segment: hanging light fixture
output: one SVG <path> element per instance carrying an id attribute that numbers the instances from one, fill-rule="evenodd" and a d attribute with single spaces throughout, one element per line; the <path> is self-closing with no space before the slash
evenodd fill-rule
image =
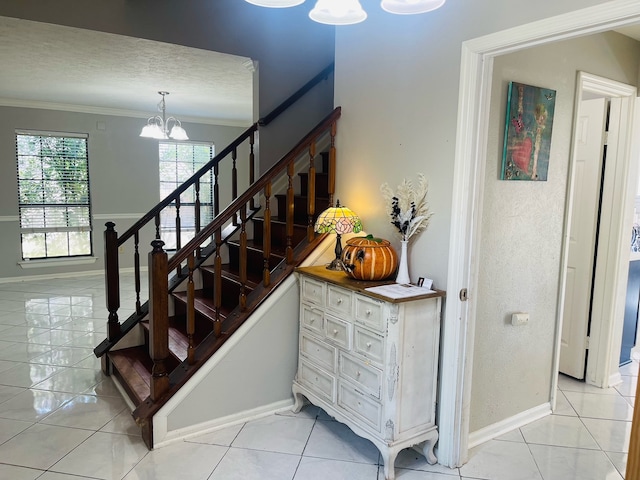
<path id="1" fill-rule="evenodd" d="M 332 25 L 348 25 L 362 22 L 367 18 L 367 14 L 363 9 L 358 0 L 318 0 L 309 14 L 310 19 L 320 23 Z M 388 13 L 405 15 L 425 13 L 441 7 L 447 0 L 382 0 L 380 4 L 381 8 Z M 280 8 L 298 6 L 306 0 L 244 0 L 247 2 L 258 6 Z"/>
<path id="2" fill-rule="evenodd" d="M 162 91 L 157 92 L 162 96 L 162 98 L 158 105 L 158 109 L 162 114 L 162 116 L 158 115 L 149 118 L 146 126 L 144 126 L 140 134 L 141 137 L 165 140 L 170 138 L 174 140 L 189 140 L 188 136 L 186 132 L 181 126 L 181 122 L 172 116 L 166 118 L 166 112 L 165 97 L 170 92 Z M 169 129 L 169 125 L 172 121 L 174 123 L 170 131 Z"/>
<path id="3" fill-rule="evenodd" d="M 359 23 L 363 21 L 367 18 L 367 14 L 362 8 L 358 0 L 318 0 L 315 6 L 308 15 L 311 19 L 319 23 L 334 25 L 347 25 Z"/>
<path id="4" fill-rule="evenodd" d="M 245 0 L 249 3 L 259 6 L 274 8 L 283 8 L 295 6 L 302 4 L 306 0 Z"/>
<path id="5" fill-rule="evenodd" d="M 382 0 L 381 5 L 382 9 L 390 13 L 397 14 L 416 14 L 425 13 L 436 9 L 442 6 L 446 0 Z"/>

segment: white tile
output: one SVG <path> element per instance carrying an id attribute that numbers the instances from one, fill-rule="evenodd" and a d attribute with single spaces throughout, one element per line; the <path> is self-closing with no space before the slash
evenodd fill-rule
<path id="1" fill-rule="evenodd" d="M 230 446 L 244 425 L 245 424 L 241 423 L 240 424 L 227 427 L 216 430 L 209 433 L 191 437 L 186 440 L 188 442 L 210 444 L 225 446 Z"/>
<path id="2" fill-rule="evenodd" d="M 589 449 L 599 449 L 598 445 L 587 429 L 583 424 L 579 418 L 555 415 L 551 415 L 542 418 L 521 428 L 522 435 L 527 443 L 541 444 L 571 447 Z"/>
<path id="3" fill-rule="evenodd" d="M 524 443 L 525 441 L 520 430 L 521 429 L 515 429 L 511 431 L 499 436 L 495 438 L 495 440 L 508 441 L 510 441 Z"/>
<path id="4" fill-rule="evenodd" d="M 87 429 L 98 430 L 104 426 L 116 416 L 125 409 L 126 405 L 122 398 L 108 397 L 100 397 L 89 395 L 78 395 L 41 420 L 41 423 Z"/>
<path id="5" fill-rule="evenodd" d="M 58 372 L 62 371 L 61 367 L 46 365 L 24 363 L 20 363 L 13 367 L 0 373 L 0 384 L 19 387 L 30 387 L 44 380 Z"/>
<path id="6" fill-rule="evenodd" d="M 624 477 L 626 473 L 628 458 L 628 453 L 612 452 L 605 452 L 620 474 Z"/>
<path id="7" fill-rule="evenodd" d="M 303 454 L 305 456 L 373 464 L 377 464 L 379 459 L 379 453 L 375 445 L 368 440 L 358 436 L 351 431 L 347 426 L 338 422 L 326 421 L 322 421 L 318 420 L 314 426 Z"/>
<path id="8" fill-rule="evenodd" d="M 28 343 L 30 339 L 48 331 L 50 329 L 28 326 L 14 326 L 8 329 L 7 329 L 2 332 L 2 337 L 4 341 L 8 341 L 24 343 Z"/>
<path id="9" fill-rule="evenodd" d="M 573 416 L 577 417 L 577 414 L 567 399 L 565 395 L 562 391 L 558 389 L 556 397 L 556 407 L 552 414 L 554 415 Z"/>
<path id="10" fill-rule="evenodd" d="M 31 359 L 49 351 L 50 347 L 46 345 L 38 345 L 31 343 L 14 343 L 9 346 L 0 346 L 0 360 L 6 360 L 16 362 L 27 362 Z"/>
<path id="11" fill-rule="evenodd" d="M 603 395 L 588 393 L 583 393 L 566 391 L 565 394 L 568 400 L 580 417 L 597 418 L 620 420 L 632 420 L 633 409 L 625 399 L 618 394 L 614 395 Z"/>
<path id="12" fill-rule="evenodd" d="M 468 463 L 460 467 L 460 474 L 464 477 L 478 478 L 494 480 L 543 480 L 541 476 L 527 445 L 515 442 L 508 442 L 493 440 L 471 449 Z"/>
<path id="13" fill-rule="evenodd" d="M 86 369 L 67 368 L 35 385 L 34 388 L 38 389 L 63 392 L 76 393 L 81 393 L 96 385 L 105 378 L 101 372 L 97 371 L 93 371 Z"/>
<path id="14" fill-rule="evenodd" d="M 452 476 L 452 475 L 429 472 L 419 471 L 400 469 L 396 468 L 395 473 L 395 478 L 401 480 L 457 480 L 460 478 L 458 475 Z M 381 466 L 378 476 L 378 480 L 385 480 L 384 473 Z"/>
<path id="15" fill-rule="evenodd" d="M 103 380 L 95 385 L 89 388 L 82 393 L 91 395 L 122 398 L 122 395 L 115 385 L 114 381 L 108 377 Z"/>
<path id="16" fill-rule="evenodd" d="M 42 478 L 43 471 L 41 470 L 34 469 L 10 465 L 0 464 L 0 478 L 4 479 L 17 480 L 34 480 L 37 478 Z"/>
<path id="17" fill-rule="evenodd" d="M 16 420 L 0 418 L 0 444 L 1 444 L 33 425 L 33 423 L 29 422 Z"/>
<path id="18" fill-rule="evenodd" d="M 101 359 L 96 357 L 92 354 L 90 356 L 74 365 L 72 366 L 75 368 L 83 368 L 87 369 L 96 370 L 96 371 L 101 369 Z"/>
<path id="19" fill-rule="evenodd" d="M 637 390 L 638 376 L 622 376 L 622 383 L 614 387 L 622 396 L 631 397 L 635 396 Z"/>
<path id="20" fill-rule="evenodd" d="M 307 404 L 302 407 L 301 412 L 295 413 L 291 410 L 287 410 L 280 412 L 278 412 L 277 415 L 298 417 L 299 418 L 304 418 L 317 419 L 318 415 L 321 410 L 320 408 L 311 404 Z"/>
<path id="21" fill-rule="evenodd" d="M 631 422 L 623 421 L 616 421 L 601 419 L 582 418 L 583 423 L 598 443 L 602 450 L 612 452 L 628 452 L 631 430 Z"/>
<path id="22" fill-rule="evenodd" d="M 324 480 L 328 479 L 335 480 L 376 480 L 379 467 L 376 465 L 315 458 L 307 457 L 303 457 L 297 470 L 295 475 L 294 480 Z"/>
<path id="23" fill-rule="evenodd" d="M 558 388 L 564 392 L 576 392 L 597 394 L 604 395 L 617 395 L 615 388 L 601 388 L 590 385 L 583 381 L 580 381 L 568 376 L 559 373 L 558 380 Z"/>
<path id="24" fill-rule="evenodd" d="M 221 446 L 181 442 L 153 450 L 125 476 L 123 480 L 173 480 L 186 477 L 190 480 L 207 480 L 229 448 Z"/>
<path id="25" fill-rule="evenodd" d="M 92 350 L 87 348 L 77 348 L 66 346 L 53 347 L 49 352 L 47 352 L 30 360 L 30 363 L 64 366 L 72 366 L 85 359 L 93 354 Z"/>
<path id="26" fill-rule="evenodd" d="M 93 477 L 89 477 L 73 475 L 48 471 L 43 474 L 42 476 L 38 477 L 38 480 L 83 480 L 90 479 Z"/>
<path id="27" fill-rule="evenodd" d="M 633 407 L 635 406 L 635 397 L 624 397 L 627 402 Z"/>
<path id="28" fill-rule="evenodd" d="M 459 476 L 459 469 L 455 468 L 451 468 L 438 464 L 430 465 L 422 454 L 417 452 L 410 447 L 399 452 L 395 462 L 395 466 L 396 470 L 401 469 L 415 470 L 436 473 Z"/>
<path id="29" fill-rule="evenodd" d="M 6 401 L 0 405 L 0 417 L 34 422 L 38 421 L 48 415 L 73 398 L 72 394 L 45 391 L 30 389 L 27 390 Z"/>
<path id="30" fill-rule="evenodd" d="M 297 467 L 300 461 L 299 455 L 293 455 L 255 450 L 251 450 L 235 448 L 231 447 L 208 479 L 211 480 L 286 480 L 293 479 Z"/>
<path id="31" fill-rule="evenodd" d="M 6 442 L 0 446 L 0 463 L 4 463 L 35 468 L 46 469 L 66 455 L 92 434 L 90 431 L 63 427 L 35 424 Z"/>
<path id="32" fill-rule="evenodd" d="M 626 376 L 638 376 L 640 365 L 637 361 L 633 361 L 619 368 L 619 370 L 621 375 Z"/>
<path id="33" fill-rule="evenodd" d="M 530 445 L 531 451 L 542 474 L 544 480 L 623 480 L 615 467 L 607 457 L 604 452 L 580 449 L 539 445 Z"/>
<path id="34" fill-rule="evenodd" d="M 14 367 L 19 363 L 23 363 L 21 362 L 4 360 L 0 360 L 0 372 L 2 372 Z M 0 346 L 1 350 L 2 346 Z"/>
<path id="35" fill-rule="evenodd" d="M 97 432 L 49 469 L 53 471 L 112 480 L 121 479 L 149 452 L 140 437 L 126 435 Z M 88 432 L 82 430 L 75 431 Z"/>
<path id="36" fill-rule="evenodd" d="M 301 455 L 306 444 L 315 421 L 311 419 L 272 415 L 264 418 L 246 423 L 233 442 L 233 447 Z"/>
<path id="37" fill-rule="evenodd" d="M 117 415 L 99 430 L 104 432 L 125 434 L 137 436 L 141 436 L 141 429 L 135 422 L 132 416 L 132 412 L 127 408 L 126 408 Z"/>
<path id="38" fill-rule="evenodd" d="M 16 387 L 12 386 L 0 385 L 0 404 L 8 400 L 25 391 L 27 389 L 24 387 Z"/>

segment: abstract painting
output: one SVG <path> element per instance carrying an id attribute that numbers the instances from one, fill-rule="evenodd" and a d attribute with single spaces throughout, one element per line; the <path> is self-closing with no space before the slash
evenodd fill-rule
<path id="1" fill-rule="evenodd" d="M 508 93 L 501 177 L 502 180 L 523 180 L 546 181 L 548 172 L 550 150 L 556 95 L 555 90 L 531 86 L 510 81 Z"/>

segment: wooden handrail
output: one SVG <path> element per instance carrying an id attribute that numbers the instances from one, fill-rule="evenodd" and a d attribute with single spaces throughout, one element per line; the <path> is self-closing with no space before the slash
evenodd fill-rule
<path id="1" fill-rule="evenodd" d="M 331 63 L 286 100 L 274 109 L 272 112 L 258 120 L 258 125 L 262 126 L 266 126 L 314 87 L 322 81 L 328 78 L 328 76 L 335 70 L 335 64 Z"/>

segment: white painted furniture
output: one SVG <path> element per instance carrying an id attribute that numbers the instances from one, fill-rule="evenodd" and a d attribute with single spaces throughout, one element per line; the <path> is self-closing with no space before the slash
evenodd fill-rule
<path id="1" fill-rule="evenodd" d="M 420 444 L 420 449 L 430 464 L 437 461 L 433 451 L 438 435 L 435 416 L 441 303 L 444 291 L 398 300 L 370 293 L 365 288 L 391 282 L 369 282 L 353 280 L 343 272 L 328 271 L 324 266 L 298 268 L 301 306 L 300 311 L 299 364 L 292 389 L 295 399 L 294 412 L 299 412 L 306 399 L 349 427 L 356 434 L 372 441 L 383 455 L 385 479 L 394 480 L 394 460 L 401 449 Z"/>

